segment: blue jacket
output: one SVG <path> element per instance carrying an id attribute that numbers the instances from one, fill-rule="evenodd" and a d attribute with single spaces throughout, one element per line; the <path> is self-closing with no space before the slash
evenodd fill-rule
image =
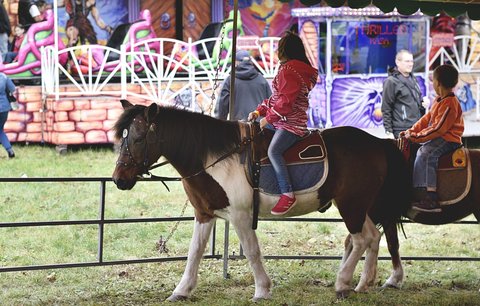
<path id="1" fill-rule="evenodd" d="M 0 112 L 7 112 L 11 110 L 11 107 L 7 97 L 6 89 L 8 88 L 9 91 L 13 93 L 15 90 L 15 86 L 12 80 L 5 75 L 5 74 L 0 72 Z"/>

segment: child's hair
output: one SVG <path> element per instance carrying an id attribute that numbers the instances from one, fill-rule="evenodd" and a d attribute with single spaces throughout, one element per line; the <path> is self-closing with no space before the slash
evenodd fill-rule
<path id="1" fill-rule="evenodd" d="M 22 29 L 20 30 L 25 30 L 25 28 L 22 24 L 18 24 L 17 23 L 16 28 Z"/>
<path id="2" fill-rule="evenodd" d="M 451 65 L 444 64 L 444 65 L 439 66 L 434 70 L 433 74 L 433 78 L 437 80 L 443 87 L 448 88 L 453 88 L 457 85 L 458 81 L 459 74 L 456 68 Z"/>
<path id="3" fill-rule="evenodd" d="M 305 48 L 302 41 L 300 37 L 292 32 L 287 31 L 284 36 L 280 40 L 278 46 L 278 54 L 279 58 L 286 58 L 289 60 L 295 59 L 303 62 L 309 65 L 311 65 L 306 55 Z"/>

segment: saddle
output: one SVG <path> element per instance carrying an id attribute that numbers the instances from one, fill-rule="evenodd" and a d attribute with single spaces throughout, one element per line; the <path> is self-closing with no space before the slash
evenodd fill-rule
<path id="1" fill-rule="evenodd" d="M 303 137 L 283 154 L 284 158 L 287 165 L 302 163 L 311 163 L 324 161 L 327 156 L 325 145 L 323 139 L 320 134 L 320 131 L 316 130 L 311 130 L 307 135 Z M 261 165 L 272 165 L 267 155 L 268 147 L 273 137 L 274 133 L 273 131 L 266 129 L 262 131 L 263 137 L 259 137 L 256 143 L 258 146 L 258 153 L 260 157 Z"/>
<path id="2" fill-rule="evenodd" d="M 452 152 L 443 155 L 439 160 L 437 172 L 437 191 L 440 205 L 448 205 L 456 203 L 462 200 L 468 193 L 470 189 L 472 177 L 471 166 L 468 149 L 460 148 Z"/>
<path id="3" fill-rule="evenodd" d="M 253 219 L 252 228 L 257 229 L 259 198 L 259 193 L 274 195 L 281 194 L 274 171 L 267 154 L 269 145 L 272 139 L 274 132 L 266 129 L 261 131 L 259 127 L 258 123 L 247 123 L 239 122 L 240 131 L 242 143 L 247 150 L 242 150 L 242 160 L 247 178 L 254 191 L 253 212 Z M 328 171 L 327 151 L 322 137 L 320 131 L 311 131 L 304 137 L 285 152 L 284 156 L 289 172 L 293 189 L 298 194 L 311 192 L 320 188 L 326 179 Z M 325 204 L 326 208 L 321 212 L 324 212 L 329 206 Z"/>
<path id="4" fill-rule="evenodd" d="M 472 176 L 471 171 L 471 166 L 468 149 L 463 148 L 460 148 L 444 155 L 439 158 L 437 173 L 437 192 L 440 205 L 449 205 L 457 203 L 463 199 L 468 193 L 470 189 Z M 397 145 L 402 152 L 406 160 L 414 160 L 416 154 L 416 150 L 412 150 L 412 144 L 404 139 L 397 139 Z"/>

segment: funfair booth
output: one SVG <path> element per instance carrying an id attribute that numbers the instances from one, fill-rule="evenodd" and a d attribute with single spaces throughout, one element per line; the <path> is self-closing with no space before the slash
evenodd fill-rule
<path id="1" fill-rule="evenodd" d="M 311 99 L 311 125 L 318 127 L 326 127 L 348 125 L 370 130 L 383 130 L 381 108 L 382 85 L 387 76 L 388 69 L 395 65 L 395 54 L 403 48 L 413 52 L 415 64 L 413 71 L 424 95 L 428 95 L 428 66 L 427 62 L 428 56 L 427 39 L 429 35 L 429 18 L 418 12 L 409 16 L 403 16 L 395 12 L 385 14 L 378 8 L 372 6 L 361 9 L 320 7 L 292 10 L 292 15 L 299 18 L 299 32 L 306 45 L 312 60 L 318 64 L 320 78 Z"/>
<path id="2" fill-rule="evenodd" d="M 359 127 L 379 136 L 384 136 L 380 109 L 382 84 L 387 75 L 387 69 L 393 65 L 396 50 L 407 49 L 414 53 L 416 75 L 424 95 L 429 96 L 433 94 L 428 81 L 433 61 L 452 63 L 462 73 L 469 75 L 469 85 L 460 97 L 467 97 L 461 107 L 471 120 L 466 120 L 466 136 L 479 135 L 480 109 L 478 105 L 480 80 L 478 37 L 465 34 L 434 48 L 427 47 L 431 19 L 418 12 L 410 16 L 403 16 L 395 12 L 384 14 L 374 6 L 360 9 L 320 7 L 310 8 L 296 8 L 298 0 L 283 4 L 277 1 L 271 6 L 254 3 L 238 10 L 237 32 L 232 23 L 232 10 L 225 11 L 226 1 L 214 0 L 183 1 L 182 7 L 174 5 L 175 0 L 162 1 L 148 0 L 116 1 L 96 0 L 97 19 L 93 18 L 91 11 L 82 9 L 88 3 L 84 0 L 48 0 L 52 9 L 46 13 L 46 19 L 30 29 L 18 62 L 0 66 L 0 71 L 4 71 L 12 77 L 30 82 L 35 78 L 39 85 L 18 85 L 19 110 L 11 112 L 5 128 L 12 142 L 45 142 L 57 145 L 110 143 L 114 141 L 111 128 L 122 111 L 119 99 L 127 98 L 134 103 L 148 104 L 154 102 L 188 109 L 212 115 L 222 80 L 229 74 L 232 51 L 233 33 L 237 33 L 237 49 L 248 49 L 251 53 L 253 62 L 267 79 L 272 79 L 278 68 L 278 59 L 275 53 L 279 37 L 263 37 L 264 33 L 284 33 L 296 20 L 309 57 L 321 74 L 317 85 L 310 95 L 309 126 L 313 128 L 346 125 Z M 78 14 L 86 14 L 97 35 L 94 40 L 86 31 L 78 30 L 77 40 L 89 41 L 84 44 L 74 44 L 67 35 L 68 27 L 82 27 L 69 21 Z M 16 20 L 16 0 L 9 0 L 7 7 L 13 25 Z M 445 38 L 442 27 L 439 33 L 442 39 L 434 39 L 432 44 Z M 79 5 L 72 10 L 67 3 Z M 264 16 L 256 26 L 257 16 Z M 279 21 L 274 18 L 280 12 Z"/>

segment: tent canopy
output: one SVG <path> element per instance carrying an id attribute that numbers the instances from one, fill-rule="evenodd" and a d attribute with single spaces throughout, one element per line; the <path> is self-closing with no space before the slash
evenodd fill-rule
<path id="1" fill-rule="evenodd" d="M 476 20 L 480 20 L 480 0 L 397 0 L 300 0 L 300 2 L 308 6 L 316 5 L 320 4 L 332 7 L 348 6 L 352 8 L 362 8 L 372 4 L 378 7 L 385 13 L 391 12 L 396 8 L 399 13 L 403 15 L 409 15 L 414 13 L 420 9 L 425 14 L 433 16 L 443 11 L 452 17 L 456 17 L 462 14 L 467 13 L 470 19 Z M 284 2 L 289 2 L 289 0 L 278 0 Z"/>

